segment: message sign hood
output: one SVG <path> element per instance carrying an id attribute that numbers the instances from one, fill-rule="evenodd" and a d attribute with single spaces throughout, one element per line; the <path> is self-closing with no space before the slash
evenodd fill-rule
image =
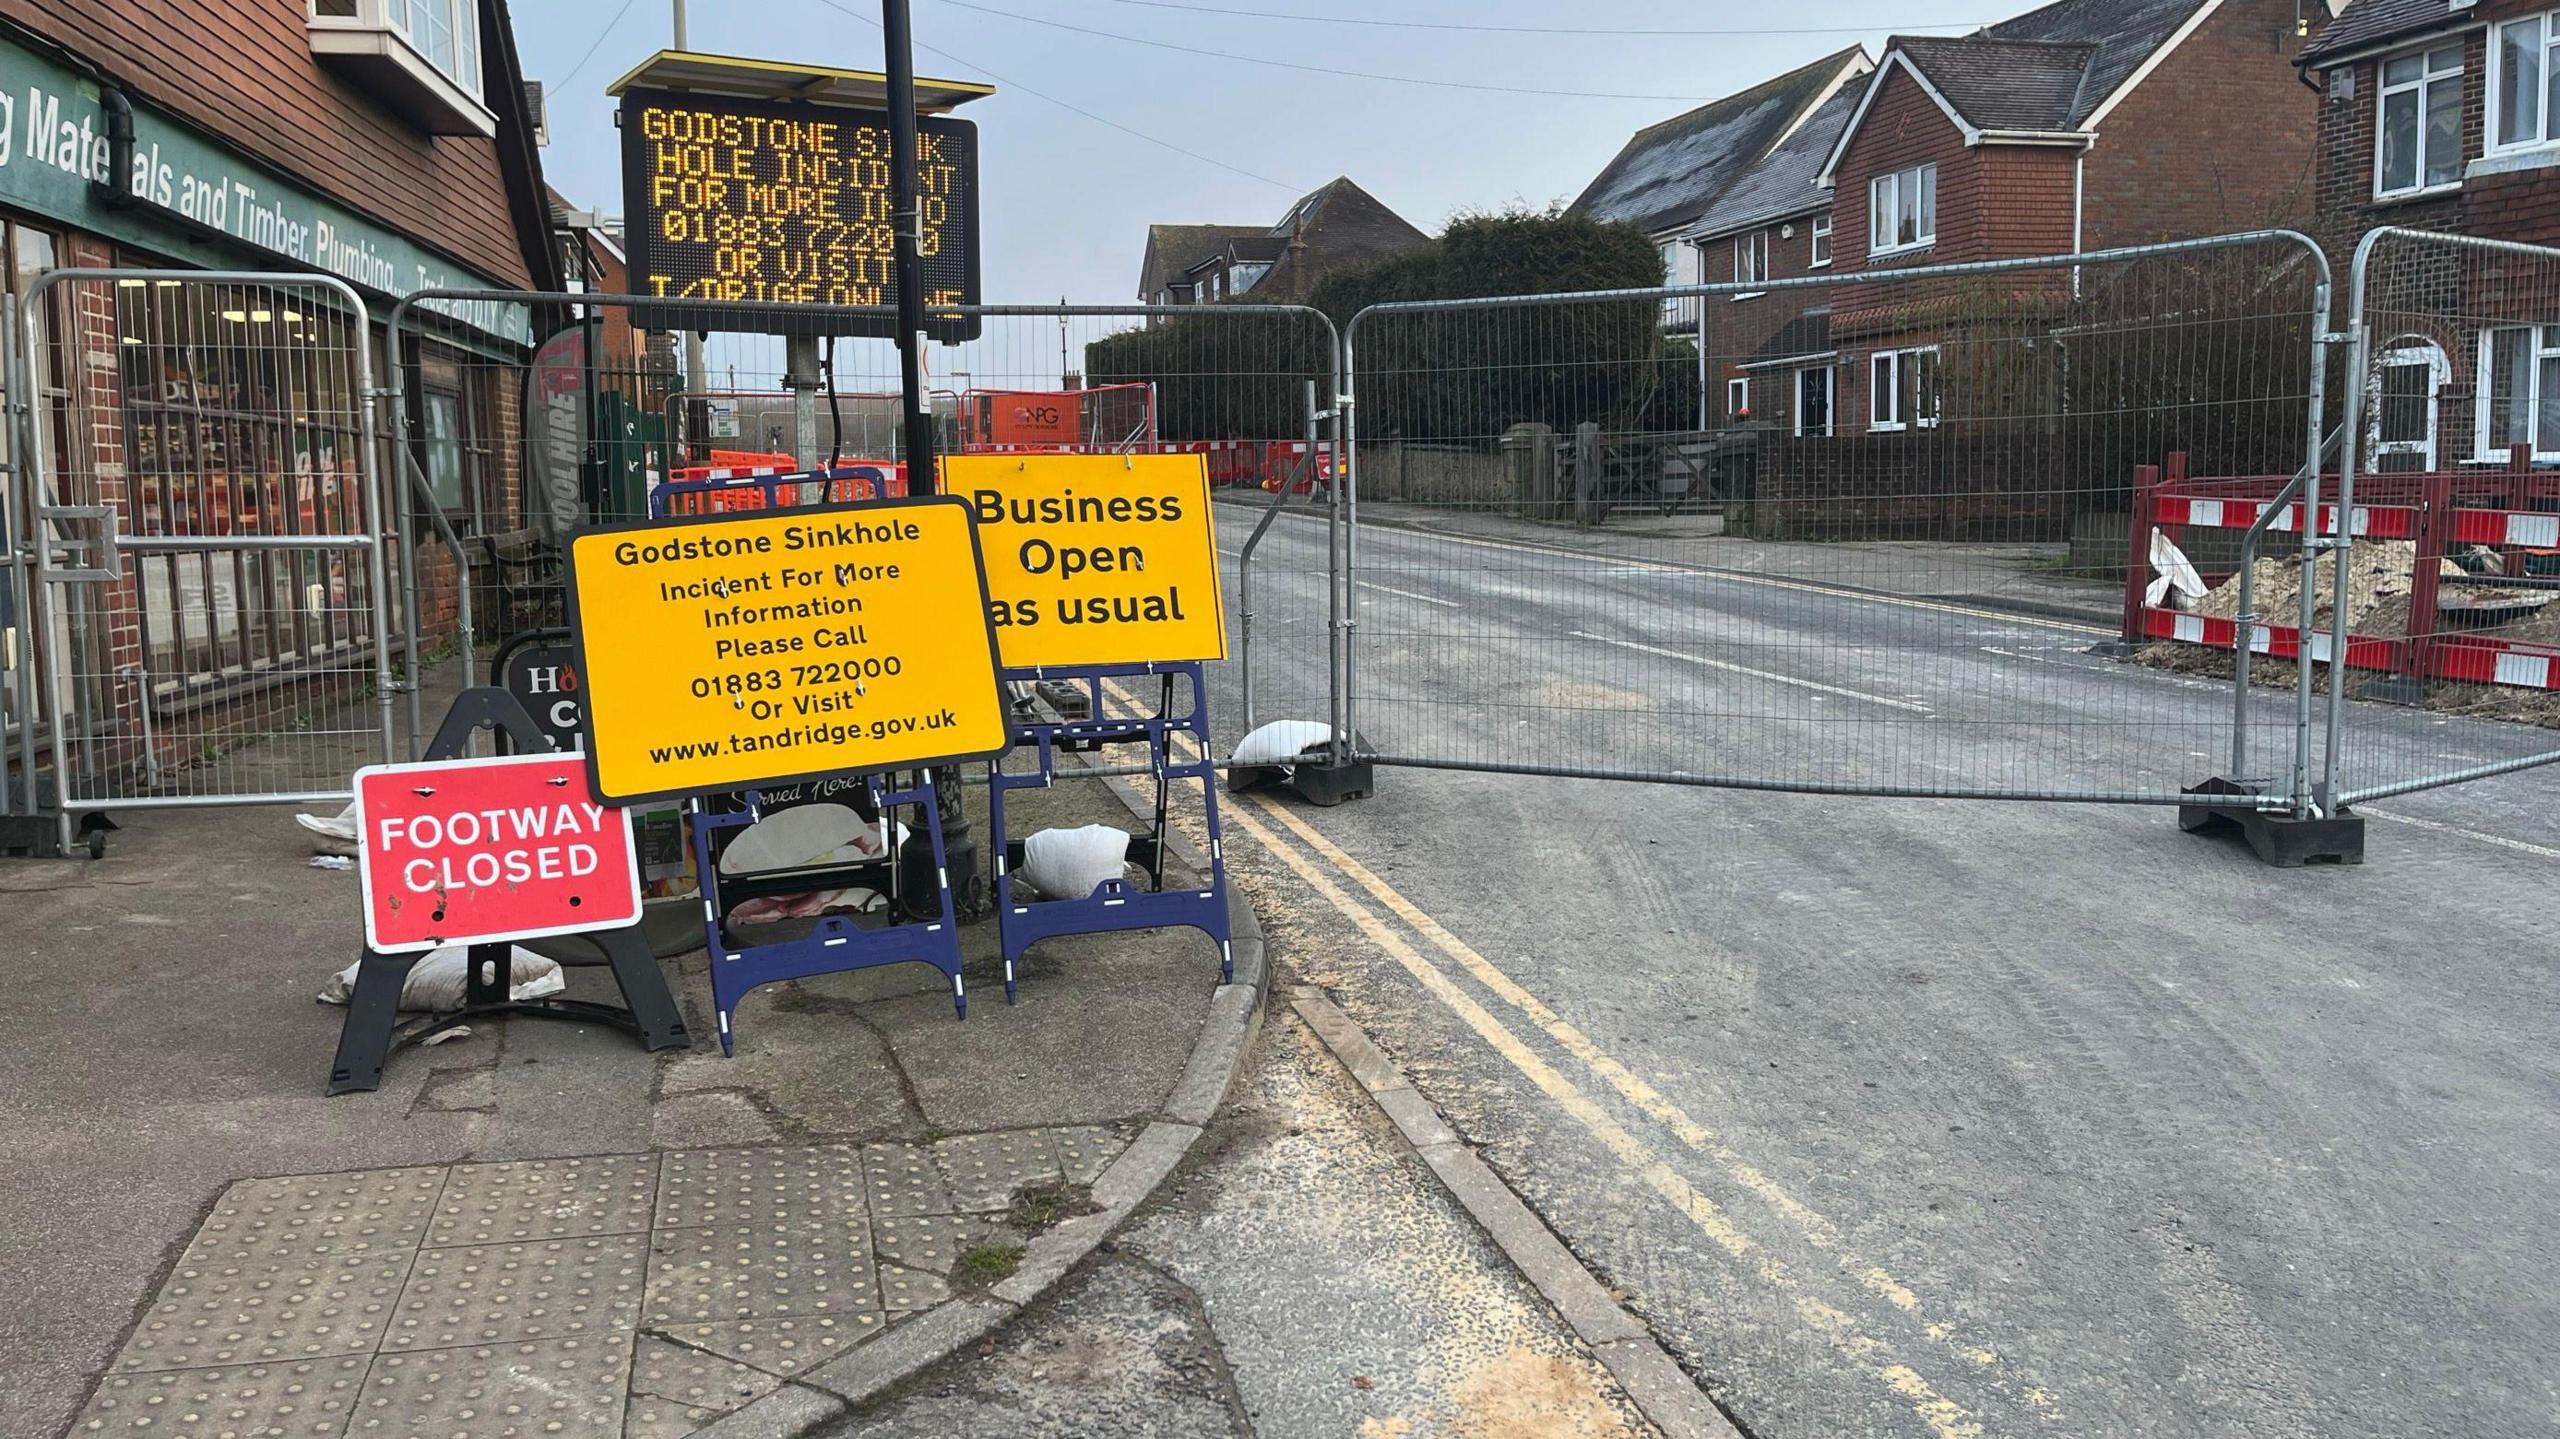
<path id="1" fill-rule="evenodd" d="M 881 109 L 887 105 L 887 76 L 881 72 L 661 49 L 607 87 L 607 95 L 617 97 L 633 89 L 672 91 L 770 101 Z M 996 93 L 995 87 L 977 82 L 919 78 L 916 82 L 916 105 L 920 114 L 947 114 L 958 106 Z"/>

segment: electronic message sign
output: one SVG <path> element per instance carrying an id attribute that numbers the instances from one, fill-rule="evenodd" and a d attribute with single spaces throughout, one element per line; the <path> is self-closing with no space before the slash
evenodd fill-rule
<path id="1" fill-rule="evenodd" d="M 748 516 L 589 530 L 570 542 L 569 581 L 595 793 L 610 802 L 678 797 L 990 757 L 1006 750 L 1011 732 L 997 679 L 985 581 L 969 508 L 955 497 L 757 512 Z"/>
<path id="2" fill-rule="evenodd" d="M 894 306 L 896 302 L 890 120 L 884 111 L 638 89 L 624 93 L 622 113 L 629 293 L 663 301 L 738 301 L 807 306 Z M 977 322 L 947 312 L 980 301 L 977 131 L 970 121 L 920 116 L 918 150 L 922 264 L 928 333 L 946 344 L 976 338 Z M 737 317 L 684 313 L 651 312 L 650 323 L 669 328 L 746 329 Z M 821 328 L 832 335 L 892 337 L 894 320 L 829 320 Z M 780 332 L 796 330 L 786 315 L 751 327 Z"/>
<path id="3" fill-rule="evenodd" d="M 946 489 L 969 503 L 977 522 L 1000 658 L 1008 669 L 1223 660 L 1228 650 L 1205 459 L 1196 455 L 977 455 L 945 459 Z"/>

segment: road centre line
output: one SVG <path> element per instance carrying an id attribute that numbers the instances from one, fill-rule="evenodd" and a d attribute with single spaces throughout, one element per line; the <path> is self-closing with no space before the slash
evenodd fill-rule
<path id="1" fill-rule="evenodd" d="M 1452 609 L 1462 609 L 1466 607 L 1457 602 L 1394 588 L 1368 581 L 1357 581 L 1361 587 L 1394 596 Z"/>
<path id="2" fill-rule="evenodd" d="M 1522 986 L 1357 860 L 1267 795 L 1251 799 L 1320 857 L 1508 1003 L 1638 1108 L 1788 1219 L 1808 1243 L 1835 1256 L 1839 1268 L 1904 1312 L 1923 1320 L 1925 1334 L 1978 1367 L 2001 1364 L 1998 1353 L 1960 1339 L 1952 1321 L 1925 1322 L 1921 1297 L 1891 1274 L 1846 1247 L 1836 1224 L 1799 1201 Z M 1239 805 L 1230 805 L 1231 816 L 1460 1017 L 1531 1082 L 1548 1094 L 1730 1255 L 1740 1259 L 1756 1246 L 1717 1207 L 1540 1058 L 1451 979 Z M 1861 1361 L 1890 1353 L 1884 1342 L 1857 1332 L 1849 1315 L 1800 1292 L 1783 1262 L 1764 1256 L 1753 1263 L 1761 1277 L 1787 1293 L 1802 1318 Z M 1875 1375 L 1908 1399 L 1942 1439 L 1979 1434 L 1981 1429 L 1905 1365 L 1875 1365 Z M 2030 1388 L 2020 1398 L 2047 1420 L 2060 1410 L 2042 1388 Z M 1124 705 L 1135 703 L 1125 689 L 1105 682 Z"/>
<path id="3" fill-rule="evenodd" d="M 2560 859 L 2560 850 L 2527 842 L 2489 834 L 2441 822 L 2396 813 L 2365 806 L 2356 811 L 2368 817 L 2425 830 L 2452 835 L 2494 846 L 2548 859 Z"/>
<path id="4" fill-rule="evenodd" d="M 1865 693 L 1747 667 L 1628 640 L 1614 639 L 1581 631 L 1572 631 L 1574 637 L 1751 677 L 1820 693 L 1925 715 L 1933 715 L 1933 711 L 1924 704 Z"/>
<path id="5" fill-rule="evenodd" d="M 1438 530 L 1380 522 L 1375 524 L 1375 532 L 1442 541 L 1448 543 L 1617 566 L 1616 573 L 1642 572 L 1720 580 L 1871 603 L 2114 638 L 2119 632 L 2113 628 L 2020 612 L 1989 609 L 1756 574 L 1717 567 L 1648 560 L 1629 556 L 1597 555 L 1554 546 L 1460 535 Z M 1324 518 L 1311 513 L 1297 518 Z"/>

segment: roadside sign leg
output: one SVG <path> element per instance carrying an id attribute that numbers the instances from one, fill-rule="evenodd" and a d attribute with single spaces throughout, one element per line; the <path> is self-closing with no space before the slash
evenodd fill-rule
<path id="1" fill-rule="evenodd" d="M 417 957 L 412 955 L 384 955 L 367 949 L 359 961 L 357 982 L 349 1003 L 327 1093 L 331 1096 L 377 1090 L 392 1042 L 405 981 Z"/>
<path id="2" fill-rule="evenodd" d="M 605 952 L 624 1001 L 647 1051 L 688 1048 L 692 1042 L 662 967 L 639 926 L 587 936 Z"/>

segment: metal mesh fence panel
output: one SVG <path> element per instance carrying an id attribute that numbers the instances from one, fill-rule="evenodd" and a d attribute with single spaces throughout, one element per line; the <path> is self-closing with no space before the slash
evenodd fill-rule
<path id="1" fill-rule="evenodd" d="M 2388 229 L 2368 236 L 2357 254 L 2353 302 L 2361 325 L 2352 393 L 2354 545 L 2342 572 L 2323 569 L 2319 654 L 2345 654 L 2344 679 L 2328 706 L 2336 785 L 2347 803 L 2560 760 L 2560 249 Z"/>
<path id="2" fill-rule="evenodd" d="M 1355 425 L 1355 721 L 1376 754 L 1394 763 L 1825 791 L 2174 802 L 2184 786 L 2226 771 L 2239 736 L 2249 763 L 2287 790 L 2301 716 L 2283 696 L 2236 703 L 2227 680 L 2088 654 L 2100 642 L 2142 641 L 2152 551 L 2132 512 L 2145 467 L 2280 487 L 2310 456 L 2328 267 L 2308 239 L 2265 233 L 2191 244 L 1971 266 L 1845 269 L 1837 275 L 1669 290 L 1375 306 L 1347 327 Z M 2185 556 L 2203 579 L 2182 602 L 2209 605 L 2237 550 L 2225 543 Z"/>
<path id="3" fill-rule="evenodd" d="M 545 339 L 528 362 L 451 357 L 404 366 L 404 492 L 412 508 L 431 483 L 439 503 L 418 525 L 432 574 L 436 553 L 458 549 L 470 562 L 476 650 L 567 621 L 560 540 L 583 525 L 647 519 L 657 512 L 700 513 L 908 493 L 899 360 L 888 309 L 688 304 L 680 312 L 625 297 L 437 294 L 418 305 L 501 300 L 533 304 Z M 939 455 L 1200 453 L 1211 478 L 1228 607 L 1231 662 L 1213 671 L 1214 730 L 1226 746 L 1244 733 L 1249 673 L 1254 711 L 1265 717 L 1328 717 L 1330 435 L 1312 430 L 1311 410 L 1333 404 L 1338 344 L 1331 324 L 1313 310 L 1235 305 L 1170 312 L 1124 307 L 1035 306 L 958 311 L 973 337 L 928 345 L 924 361 Z M 836 478 L 773 486 L 759 480 L 821 470 Z"/>
<path id="4" fill-rule="evenodd" d="M 16 367 L 32 371 L 40 401 L 20 413 L 15 450 L 30 461 L 23 515 L 36 541 L 40 652 L 60 747 L 47 759 L 67 808 L 261 801 L 346 793 L 350 769 L 388 756 L 384 587 L 376 508 L 367 317 L 353 291 L 324 279 L 57 269 L 28 292 Z"/>

